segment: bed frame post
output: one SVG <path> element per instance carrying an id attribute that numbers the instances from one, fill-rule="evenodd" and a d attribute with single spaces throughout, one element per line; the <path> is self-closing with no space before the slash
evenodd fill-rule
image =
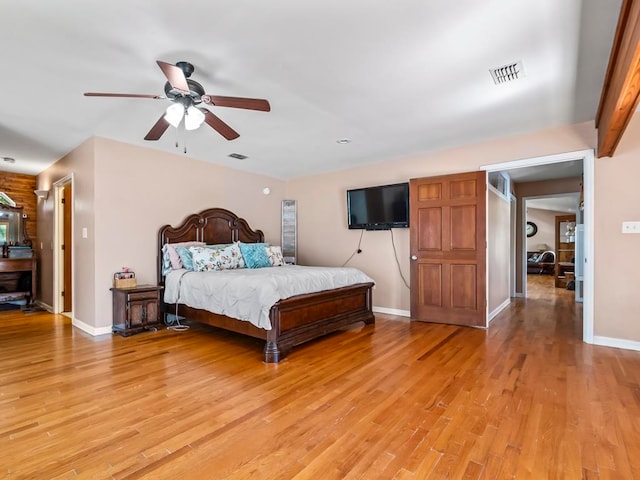
<path id="1" fill-rule="evenodd" d="M 267 338 L 264 349 L 264 359 L 265 363 L 278 363 L 281 359 L 281 352 L 278 345 L 277 340 L 278 337 L 277 324 L 275 326 L 272 318 L 272 329 L 267 332 Z"/>
<path id="2" fill-rule="evenodd" d="M 366 301 L 365 299 L 366 305 L 366 310 L 371 314 L 367 316 L 366 316 L 364 320 L 364 324 L 366 325 L 370 325 L 375 324 L 375 317 L 372 312 L 372 288 L 368 288 L 366 292 Z"/>

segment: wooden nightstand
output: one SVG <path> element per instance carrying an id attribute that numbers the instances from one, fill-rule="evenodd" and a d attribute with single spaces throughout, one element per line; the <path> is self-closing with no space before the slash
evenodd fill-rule
<path id="1" fill-rule="evenodd" d="M 160 319 L 160 293 L 163 289 L 163 286 L 149 285 L 137 285 L 139 286 L 128 288 L 111 288 L 113 299 L 113 325 L 112 329 L 113 333 L 118 333 L 123 336 L 128 336 L 146 330 L 155 330 L 163 325 Z"/>

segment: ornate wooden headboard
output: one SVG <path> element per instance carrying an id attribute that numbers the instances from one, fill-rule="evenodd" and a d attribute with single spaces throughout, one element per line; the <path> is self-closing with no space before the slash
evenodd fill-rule
<path id="1" fill-rule="evenodd" d="M 191 241 L 201 241 L 207 244 L 221 244 L 239 241 L 246 243 L 264 242 L 264 233 L 260 230 L 254 230 L 250 228 L 247 222 L 230 211 L 220 208 L 211 208 L 196 214 L 189 215 L 181 224 L 176 227 L 166 225 L 160 228 L 158 235 L 157 275 L 158 283 L 162 283 L 162 248 L 164 244 Z"/>

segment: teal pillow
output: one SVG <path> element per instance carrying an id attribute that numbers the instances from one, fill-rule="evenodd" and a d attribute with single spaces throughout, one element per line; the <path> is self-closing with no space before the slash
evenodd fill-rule
<path id="1" fill-rule="evenodd" d="M 270 267 L 271 263 L 264 243 L 258 243 L 252 244 L 240 243 L 239 246 L 247 268 L 259 268 Z"/>
<path id="2" fill-rule="evenodd" d="M 169 273 L 171 272 L 172 268 L 170 263 L 170 259 L 166 244 L 164 244 L 162 250 L 162 275 L 165 276 Z"/>
<path id="3" fill-rule="evenodd" d="M 194 270 L 193 262 L 192 257 L 192 253 L 188 247 L 179 246 L 181 247 L 175 247 L 176 252 L 179 256 L 181 260 L 184 269 L 189 270 Z"/>

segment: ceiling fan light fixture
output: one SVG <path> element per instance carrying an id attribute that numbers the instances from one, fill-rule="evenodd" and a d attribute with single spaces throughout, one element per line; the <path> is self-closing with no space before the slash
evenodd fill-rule
<path id="1" fill-rule="evenodd" d="M 191 105 L 186 111 L 185 120 L 185 130 L 194 130 L 200 127 L 205 120 L 205 116 L 203 112 L 199 109 Z"/>
<path id="2" fill-rule="evenodd" d="M 176 128 L 178 127 L 184 115 L 185 109 L 183 105 L 179 103 L 172 103 L 167 109 L 164 118 L 169 124 Z"/>

